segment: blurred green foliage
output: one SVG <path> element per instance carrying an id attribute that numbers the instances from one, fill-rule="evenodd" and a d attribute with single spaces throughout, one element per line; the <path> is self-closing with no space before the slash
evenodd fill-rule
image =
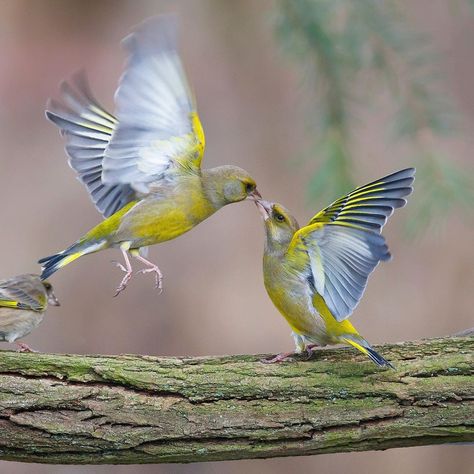
<path id="1" fill-rule="evenodd" d="M 391 133 L 397 140 L 410 143 L 413 150 L 410 160 L 418 169 L 412 216 L 407 228 L 412 233 L 425 228 L 432 222 L 458 206 L 474 206 L 472 170 L 464 169 L 438 150 L 435 137 L 444 137 L 457 131 L 455 120 L 456 111 L 440 86 L 437 58 L 432 50 L 429 39 L 417 31 L 404 16 L 395 0 L 280 0 L 277 7 L 276 26 L 278 37 L 285 51 L 300 63 L 309 93 L 308 105 L 310 109 L 309 125 L 315 138 L 313 153 L 320 161 L 309 183 L 310 199 L 334 199 L 353 188 L 352 171 L 354 160 L 351 132 L 358 119 L 354 112 L 360 104 L 373 105 L 387 94 L 394 105 L 394 115 L 391 120 Z"/>

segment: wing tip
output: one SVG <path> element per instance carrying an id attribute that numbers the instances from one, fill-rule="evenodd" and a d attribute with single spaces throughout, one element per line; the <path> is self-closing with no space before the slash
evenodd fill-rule
<path id="1" fill-rule="evenodd" d="M 381 256 L 381 261 L 388 262 L 392 260 L 393 258 L 392 254 L 391 253 L 387 248 L 385 253 Z"/>
<path id="2" fill-rule="evenodd" d="M 416 168 L 414 167 L 408 167 L 397 171 L 390 174 L 385 177 L 386 178 L 396 177 L 396 179 L 408 178 L 413 177 L 416 173 Z"/>
<path id="3" fill-rule="evenodd" d="M 59 111 L 64 107 L 61 102 L 53 98 L 49 98 L 46 103 L 45 112 L 46 117 L 48 118 L 51 116 L 55 116 L 59 115 Z"/>
<path id="4" fill-rule="evenodd" d="M 396 202 L 394 202 L 393 210 L 391 215 L 392 215 L 395 209 L 406 207 L 407 201 L 404 197 L 400 197 L 399 199 L 398 197 Z M 411 190 L 409 194 L 411 194 L 411 193 L 413 189 L 412 187 Z"/>
<path id="5" fill-rule="evenodd" d="M 128 52 L 136 52 L 139 44 L 141 52 L 147 54 L 156 52 L 158 50 L 175 50 L 177 42 L 178 18 L 178 14 L 168 13 L 170 14 L 156 15 L 146 19 L 134 27 L 130 33 L 122 41 L 122 45 Z"/>
<path id="6" fill-rule="evenodd" d="M 51 110 L 49 110 L 53 108 L 51 105 L 51 99 L 49 99 L 46 106 L 45 112 L 44 112 L 46 119 L 54 123 L 55 123 L 54 120 L 56 118 L 56 114 Z"/>

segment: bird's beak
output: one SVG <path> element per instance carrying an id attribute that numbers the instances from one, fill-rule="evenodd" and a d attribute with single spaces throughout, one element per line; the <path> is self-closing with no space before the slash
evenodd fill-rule
<path id="1" fill-rule="evenodd" d="M 54 294 L 50 294 L 48 297 L 48 303 L 53 306 L 60 306 L 60 303 L 56 296 Z"/>
<path id="2" fill-rule="evenodd" d="M 255 203 L 264 220 L 267 220 L 270 216 L 270 215 L 272 208 L 272 203 L 269 202 L 264 200 L 256 200 Z"/>
<path id="3" fill-rule="evenodd" d="M 248 195 L 246 199 L 255 201 L 263 199 L 262 198 L 262 197 L 258 190 L 256 188 L 253 192 Z"/>

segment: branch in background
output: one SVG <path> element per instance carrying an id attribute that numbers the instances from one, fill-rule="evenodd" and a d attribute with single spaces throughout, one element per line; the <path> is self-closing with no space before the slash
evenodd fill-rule
<path id="1" fill-rule="evenodd" d="M 310 123 L 312 135 L 317 134 L 313 155 L 322 158 L 309 184 L 311 198 L 335 199 L 354 187 L 351 171 L 354 161 L 353 145 L 351 141 L 351 130 L 355 121 L 353 115 L 354 104 L 372 105 L 378 98 L 377 92 L 388 91 L 397 109 L 393 121 L 393 134 L 399 141 L 411 143 L 414 151 L 412 160 L 419 168 L 413 215 L 410 224 L 411 231 L 424 228 L 437 217 L 441 217 L 458 206 L 472 206 L 474 202 L 474 187 L 471 179 L 472 170 L 465 170 L 439 151 L 434 138 L 453 134 L 456 129 L 454 122 L 454 108 L 438 83 L 437 58 L 432 52 L 427 38 L 417 33 L 403 16 L 393 0 L 362 0 L 355 2 L 348 0 L 300 0 L 296 2 L 280 0 L 276 24 L 278 35 L 285 50 L 300 61 L 304 69 L 308 90 L 312 93 Z"/>
<path id="2" fill-rule="evenodd" d="M 377 349 L 396 366 L 397 370 L 381 370 L 354 351 L 339 349 L 317 351 L 313 360 L 267 365 L 254 356 L 191 358 L 158 358 L 143 356 L 96 356 L 0 353 L 0 459 L 29 462 L 77 464 L 192 462 L 305 455 L 460 442 L 474 442 L 474 338 L 456 337 L 383 346 Z"/>
<path id="3" fill-rule="evenodd" d="M 306 78 L 310 84 L 310 96 L 313 95 L 318 115 L 313 115 L 310 127 L 319 129 L 319 135 L 316 146 L 319 152 L 319 156 L 323 156 L 321 165 L 310 181 L 310 192 L 312 197 L 331 194 L 341 195 L 353 187 L 350 169 L 350 143 L 349 116 L 347 102 L 350 96 L 346 84 L 351 71 L 346 62 L 341 60 L 339 46 L 335 40 L 334 33 L 326 22 L 335 15 L 334 3 L 328 2 L 309 2 L 305 0 L 296 2 L 281 1 L 277 29 L 283 45 L 290 53 L 294 53 L 305 65 Z"/>

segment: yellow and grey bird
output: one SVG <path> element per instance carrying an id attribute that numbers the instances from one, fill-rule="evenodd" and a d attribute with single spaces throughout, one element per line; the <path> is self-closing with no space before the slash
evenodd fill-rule
<path id="1" fill-rule="evenodd" d="M 361 299 L 370 275 L 380 261 L 388 261 L 391 257 L 381 231 L 388 218 L 396 208 L 403 207 L 406 203 L 405 197 L 412 193 L 415 169 L 407 168 L 358 188 L 337 200 L 314 216 L 306 226 L 300 228 L 294 217 L 282 205 L 261 200 L 256 203 L 264 219 L 266 235 L 263 263 L 264 283 L 271 300 L 290 325 L 296 346 L 296 354 L 306 350 L 310 354 L 313 347 L 331 344 L 346 344 L 354 347 L 366 355 L 379 366 L 392 366 L 389 362 L 376 352 L 358 332 L 348 319 Z M 277 362 L 289 357 L 294 353 L 283 353 L 266 362 Z"/>
<path id="2" fill-rule="evenodd" d="M 4 341 L 12 343 L 27 335 L 40 324 L 48 305 L 59 306 L 59 303 L 53 291 L 52 285 L 46 281 L 42 281 L 39 275 L 31 274 L 25 274 L 5 280 L 0 280 L 0 341 Z M 17 342 L 20 351 L 32 351 L 25 343 Z"/>
<path id="3" fill-rule="evenodd" d="M 201 171 L 201 166 L 205 145 L 204 133 L 176 46 L 176 21 L 174 17 L 158 16 L 147 20 L 122 41 L 128 53 L 127 64 L 115 95 L 116 117 L 107 112 L 94 98 L 83 74 L 76 75 L 71 84 L 62 83 L 63 96 L 60 102 L 51 101 L 45 115 L 59 127 L 66 140 L 66 148 L 70 164 L 86 187 L 94 203 L 106 219 L 61 253 L 39 260 L 43 267 L 42 278 L 47 278 L 53 273 L 81 256 L 109 248 L 120 248 L 126 264 L 116 264 L 126 273 L 117 290 L 116 295 L 123 291 L 132 275 L 131 255 L 146 265 L 141 273 L 155 273 L 156 286 L 161 289 L 162 274 L 157 266 L 145 258 L 142 250 L 148 246 L 173 239 L 188 231 L 227 204 L 260 197 L 254 179 L 244 170 L 235 166 L 222 166 Z"/>

